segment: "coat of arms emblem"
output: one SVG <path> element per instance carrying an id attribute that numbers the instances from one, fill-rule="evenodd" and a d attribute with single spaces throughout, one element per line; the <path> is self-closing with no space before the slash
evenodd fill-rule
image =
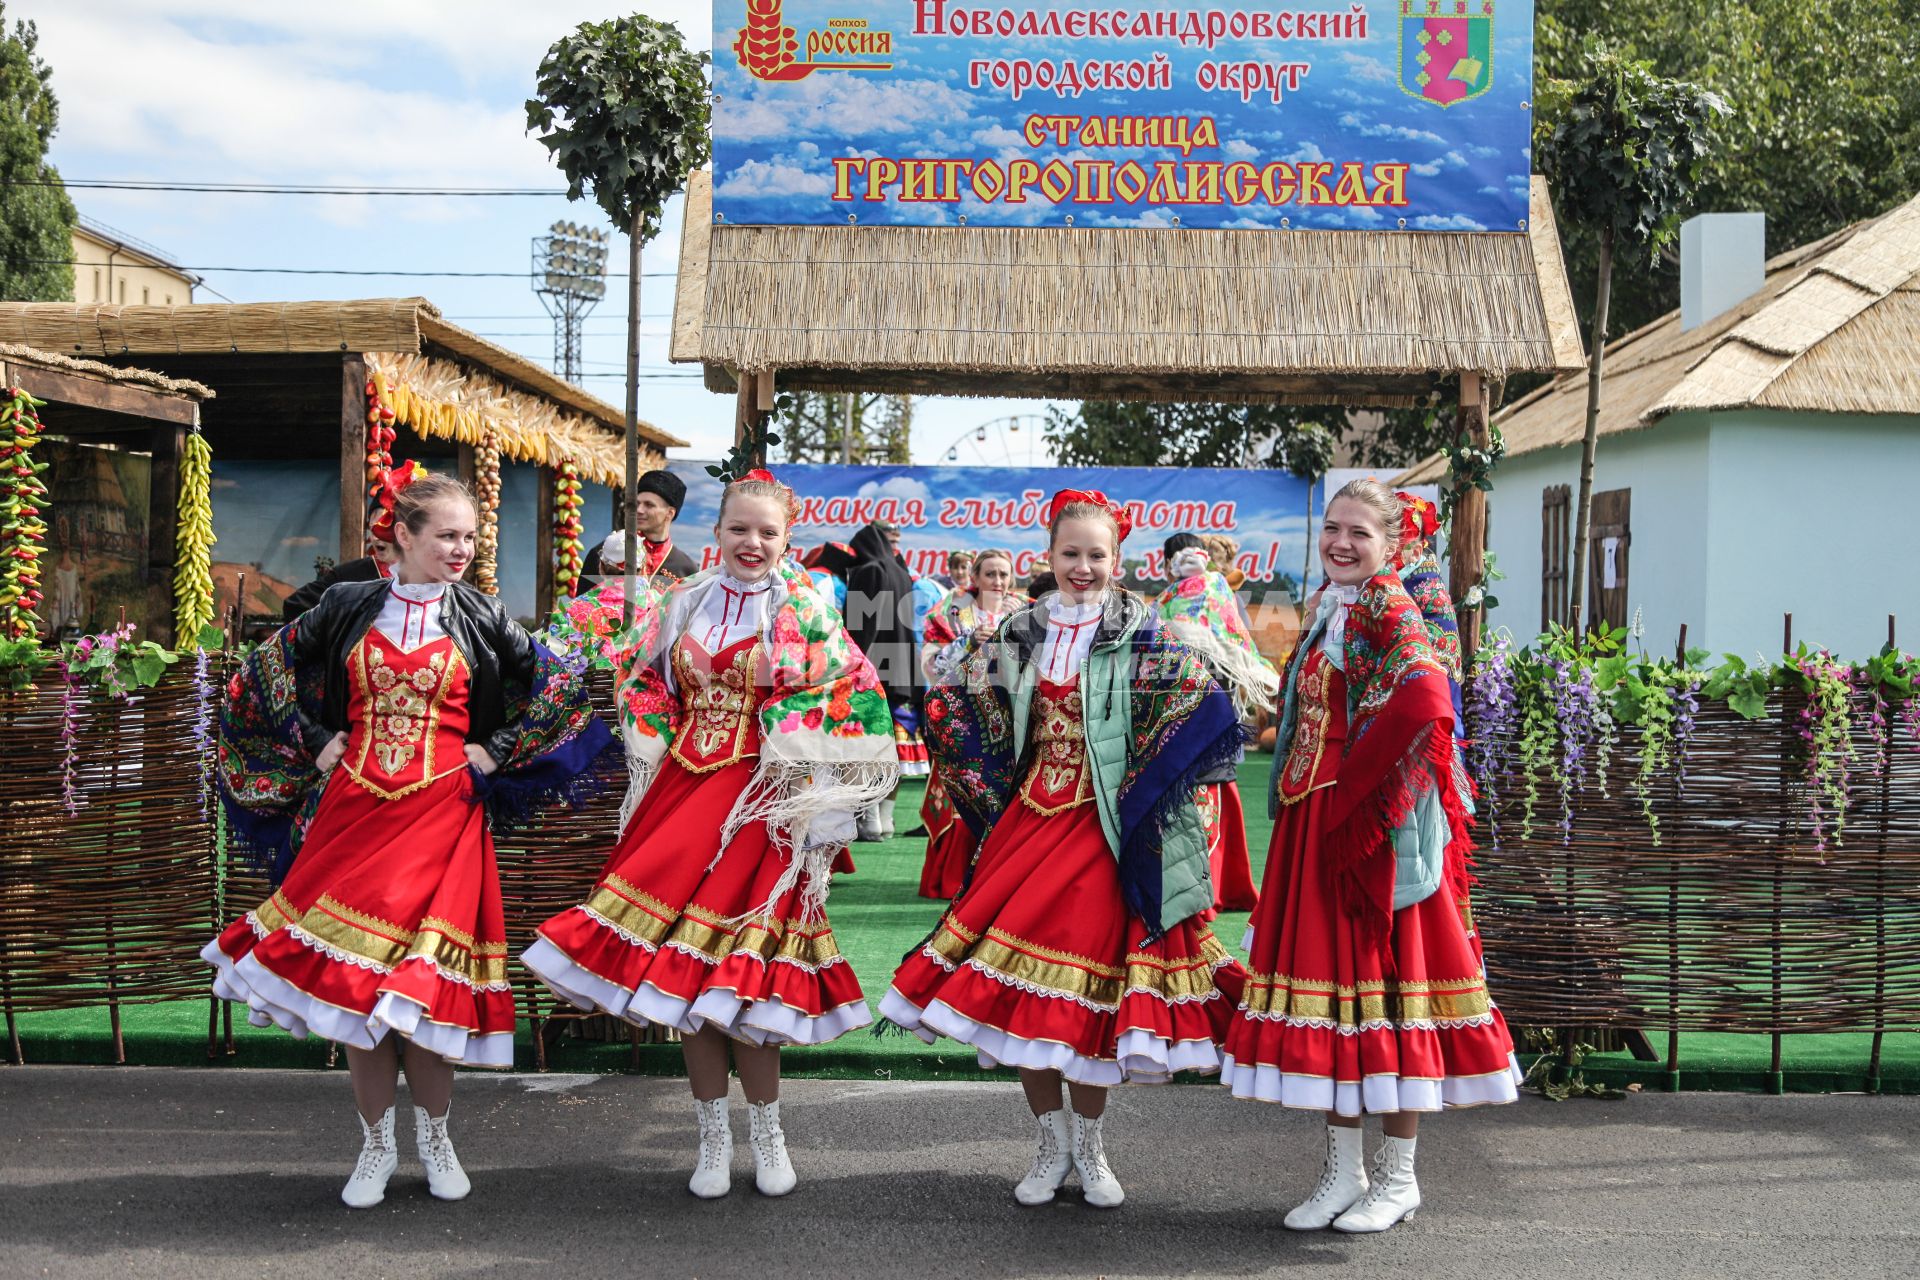
<path id="1" fill-rule="evenodd" d="M 1407 93 L 1444 108 L 1483 95 L 1491 86 L 1495 0 L 1400 0 L 1399 51 L 1399 83 Z"/>

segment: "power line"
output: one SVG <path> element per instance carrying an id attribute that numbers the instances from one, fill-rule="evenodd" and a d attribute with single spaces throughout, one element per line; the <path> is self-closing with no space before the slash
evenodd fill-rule
<path id="1" fill-rule="evenodd" d="M 566 197 L 566 189 L 464 187 L 377 187 L 361 185 L 319 184 L 233 183 L 120 179 L 30 179 L 17 181 L 14 185 L 65 188 L 229 194 L 422 197 Z"/>
<path id="2" fill-rule="evenodd" d="M 444 271 L 422 270 L 380 270 L 230 266 L 188 266 L 168 262 L 169 269 L 184 272 L 215 272 L 317 276 L 436 278 L 490 278 L 524 280 L 530 277 L 528 271 Z M 44 259 L 21 259 L 23 263 L 37 265 L 98 266 L 103 264 L 70 260 Z M 642 278 L 674 278 L 677 272 L 642 272 Z M 628 279 L 627 273 L 608 272 L 607 279 Z"/>

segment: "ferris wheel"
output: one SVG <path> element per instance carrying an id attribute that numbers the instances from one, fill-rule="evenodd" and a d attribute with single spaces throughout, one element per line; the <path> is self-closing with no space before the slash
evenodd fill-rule
<path id="1" fill-rule="evenodd" d="M 1041 414 L 1016 414 L 989 420 L 969 429 L 953 440 L 939 455 L 940 464 L 954 466 L 1021 467 L 1049 465 L 1050 461 L 1043 430 L 1046 418 Z"/>

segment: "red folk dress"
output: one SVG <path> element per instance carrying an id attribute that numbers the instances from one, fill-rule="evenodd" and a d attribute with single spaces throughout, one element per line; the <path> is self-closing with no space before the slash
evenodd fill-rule
<path id="1" fill-rule="evenodd" d="M 786 894 L 772 917 L 742 919 L 764 903 L 787 865 L 763 822 L 750 823 L 716 854 L 716 837 L 753 775 L 759 748 L 757 709 L 768 685 L 761 643 L 754 633 L 711 654 L 689 633 L 674 643 L 671 660 L 685 720 L 587 901 L 545 921 L 522 961 L 563 1000 L 641 1024 L 655 1022 L 690 1034 L 708 1025 L 752 1044 L 822 1044 L 872 1021 L 862 991 L 825 918 L 802 919 L 800 884 Z"/>
<path id="2" fill-rule="evenodd" d="M 1204 920 L 1210 921 L 1221 911 L 1250 911 L 1258 904 L 1258 894 L 1253 879 L 1243 810 L 1237 782 L 1204 784 L 1196 789 L 1195 801 L 1204 822 L 1208 843 L 1209 871 L 1215 894 L 1214 908 L 1201 914 Z"/>
<path id="3" fill-rule="evenodd" d="M 1069 1080 L 1098 1086 L 1163 1082 L 1175 1071 L 1215 1072 L 1221 1065 L 1220 1046 L 1239 994 L 1241 967 L 1197 919 L 1181 923 L 1149 947 L 1137 945 L 1148 930 L 1124 905 L 1116 859 L 1108 846 L 1094 801 L 1077 678 L 1060 684 L 1042 678 L 1034 695 L 1034 759 L 1016 795 L 984 843 L 970 888 L 946 912 L 932 938 L 900 966 L 881 1005 L 882 1016 L 931 1044 L 941 1034 L 975 1047 L 982 1065 L 1061 1070 Z"/>
<path id="4" fill-rule="evenodd" d="M 1488 992 L 1469 901 L 1455 900 L 1445 888 L 1394 915 L 1388 939 L 1369 942 L 1331 895 L 1318 854 L 1325 834 L 1324 817 L 1337 778 L 1347 731 L 1347 686 L 1342 672 L 1317 645 L 1304 661 L 1298 689 L 1299 722 L 1278 782 L 1283 810 L 1273 832 L 1261 897 L 1248 931 L 1249 977 L 1226 1040 L 1223 1079 L 1237 1096 L 1348 1116 L 1512 1102 L 1520 1079 L 1508 1028 Z"/>
<path id="5" fill-rule="evenodd" d="M 374 626 L 349 656 L 349 741 L 328 782 L 294 865 L 280 889 L 209 943 L 201 956 L 215 968 L 214 993 L 248 1005 L 254 1025 L 276 1024 L 302 1039 L 310 1032 L 351 1047 L 372 1049 L 391 1031 L 463 1066 L 510 1067 L 513 1059 L 514 1004 L 506 974 L 507 946 L 499 880 L 483 807 L 472 802 L 472 775 L 463 750 L 469 725 L 467 665 L 447 634 L 407 651 Z"/>

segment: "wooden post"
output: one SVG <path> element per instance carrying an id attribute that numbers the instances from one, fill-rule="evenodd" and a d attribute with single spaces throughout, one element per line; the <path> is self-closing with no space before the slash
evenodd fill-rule
<path id="1" fill-rule="evenodd" d="M 1768 1092 L 1775 1095 L 1784 1094 L 1782 1023 L 1783 1019 L 1784 873 L 1792 824 L 1787 801 L 1793 731 L 1783 715 L 1779 788 L 1780 794 L 1780 824 L 1778 841 L 1774 854 L 1770 920 L 1771 1054 Z M 1786 613 L 1783 624 L 1783 654 L 1791 653 L 1793 646 L 1793 614 Z"/>
<path id="2" fill-rule="evenodd" d="M 1888 757 L 1881 761 L 1881 818 L 1875 865 L 1875 960 L 1874 1023 L 1865 1091 L 1874 1095 L 1881 1091 L 1881 1064 L 1886 1021 L 1887 934 L 1886 917 L 1886 860 L 1889 828 L 1892 822 L 1891 793 L 1892 772 L 1891 747 L 1889 743 Z M 1896 615 L 1889 614 L 1887 622 L 1887 647 L 1896 653 Z"/>
<path id="3" fill-rule="evenodd" d="M 340 525 L 337 564 L 362 557 L 365 548 L 367 423 L 366 362 L 359 353 L 349 353 L 342 357 L 341 377 Z"/>
<path id="4" fill-rule="evenodd" d="M 1449 541 L 1450 585 L 1457 611 L 1463 666 L 1469 665 L 1481 640 L 1484 608 L 1467 609 L 1463 603 L 1468 592 L 1484 575 L 1487 516 L 1487 494 L 1476 488 L 1459 489 L 1457 476 Z M 1460 377 L 1460 430 L 1476 447 L 1489 447 L 1491 439 L 1488 423 L 1489 387 L 1477 372 L 1463 372 Z"/>
<path id="5" fill-rule="evenodd" d="M 149 428 L 149 447 L 151 455 L 145 622 L 146 637 L 165 647 L 175 647 L 177 642 L 173 589 L 178 523 L 180 460 L 187 429 L 182 425 L 155 423 Z"/>
<path id="6" fill-rule="evenodd" d="M 555 517 L 557 472 L 550 467 L 537 467 L 536 540 L 536 574 L 535 619 L 549 618 L 555 604 L 556 580 L 554 521 Z"/>
<path id="7" fill-rule="evenodd" d="M 477 461 L 474 448 L 471 444 L 461 443 L 456 448 L 456 465 L 458 479 L 471 490 L 475 487 L 477 475 Z"/>

